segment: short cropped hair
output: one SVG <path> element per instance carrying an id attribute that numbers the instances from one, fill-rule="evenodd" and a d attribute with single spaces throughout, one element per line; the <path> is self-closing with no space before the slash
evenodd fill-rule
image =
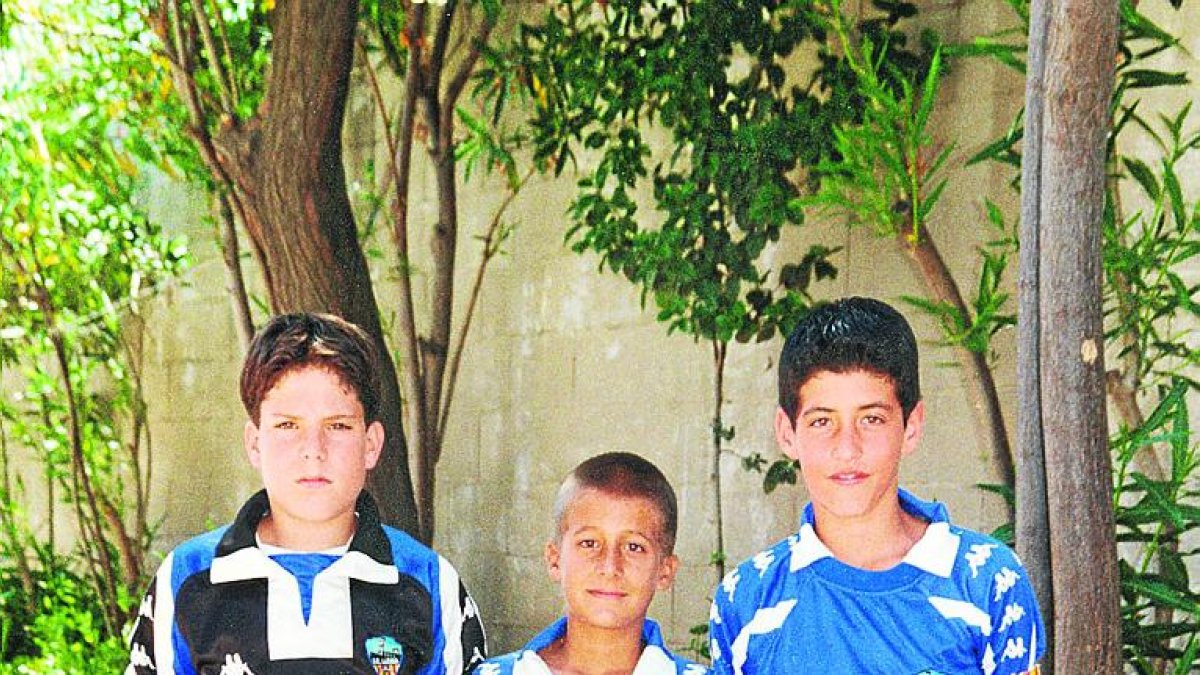
<path id="1" fill-rule="evenodd" d="M 609 452 L 594 456 L 582 462 L 569 473 L 558 490 L 554 506 L 556 535 L 559 539 L 564 534 L 566 513 L 579 491 L 583 489 L 593 489 L 618 497 L 646 499 L 654 505 L 661 518 L 662 529 L 657 541 L 667 555 L 673 553 L 676 536 L 678 513 L 675 493 L 665 475 L 652 463 L 638 455 L 627 452 Z"/>
<path id="2" fill-rule="evenodd" d="M 244 361 L 240 381 L 240 395 L 247 413 L 256 426 L 260 421 L 261 404 L 267 394 L 285 374 L 302 367 L 314 366 L 330 370 L 356 395 L 363 408 L 365 420 L 369 424 L 379 420 L 381 395 L 377 352 L 369 335 L 358 326 L 335 315 L 318 313 L 290 313 L 273 317 L 254 336 Z"/>
<path id="3" fill-rule="evenodd" d="M 798 411 L 800 390 L 810 378 L 822 372 L 842 373 L 864 371 L 886 378 L 893 384 L 905 421 L 921 398 L 919 376 L 917 343 L 910 325 L 898 311 L 882 301 L 863 297 L 846 297 L 818 307 L 801 320 L 788 337 L 782 350 L 778 370 L 778 388 L 779 404 L 794 424 Z"/>

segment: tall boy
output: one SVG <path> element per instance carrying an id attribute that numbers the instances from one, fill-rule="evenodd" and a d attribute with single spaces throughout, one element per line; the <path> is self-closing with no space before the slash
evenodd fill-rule
<path id="1" fill-rule="evenodd" d="M 776 439 L 785 454 L 798 462 L 811 501 L 804 510 L 799 532 L 740 565 L 716 588 L 710 626 L 714 673 L 985 674 L 1036 673 L 1045 648 L 1043 626 L 1032 588 L 1015 553 L 993 538 L 950 524 L 945 506 L 920 500 L 897 486 L 899 462 L 917 447 L 926 413 L 919 390 L 917 346 L 910 326 L 896 310 L 875 299 L 847 298 L 814 310 L 788 337 L 779 363 L 779 406 L 775 420 Z"/>
<path id="2" fill-rule="evenodd" d="M 522 650 L 489 660 L 475 670 L 476 675 L 538 675 L 567 673 L 593 675 L 703 674 L 707 669 L 668 652 L 657 624 L 645 615 L 656 591 L 670 587 L 679 563 L 673 552 L 677 519 L 676 495 L 664 476 L 651 462 L 631 453 L 613 452 L 595 456 L 581 463 L 566 477 L 558 492 L 554 509 L 556 535 L 545 547 L 544 556 L 551 578 L 562 587 L 567 614 L 533 638 Z"/>
<path id="3" fill-rule="evenodd" d="M 244 430 L 244 447 L 251 465 L 260 473 L 265 488 L 244 504 L 233 523 L 181 544 L 163 562 L 142 603 L 133 634 L 128 674 L 268 675 L 272 673 L 461 675 L 482 659 L 486 644 L 475 604 L 449 562 L 399 530 L 381 524 L 374 501 L 363 489 L 367 472 L 378 462 L 384 441 L 375 351 L 368 336 L 354 325 L 328 314 L 291 314 L 273 318 L 254 338 L 242 368 L 241 396 L 249 417 Z"/>

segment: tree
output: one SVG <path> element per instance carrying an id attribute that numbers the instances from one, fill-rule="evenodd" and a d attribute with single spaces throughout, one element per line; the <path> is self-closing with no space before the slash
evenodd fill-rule
<path id="1" fill-rule="evenodd" d="M 151 23 L 168 58 L 204 172 L 201 177 L 215 194 L 221 223 L 221 240 L 242 335 L 252 332 L 237 246 L 239 225 L 248 234 L 273 312 L 305 310 L 333 311 L 359 324 L 373 336 L 383 358 L 385 451 L 368 484 L 379 499 L 385 520 L 430 541 L 434 533 L 435 468 L 441 454 L 455 378 L 483 275 L 509 229 L 500 219 L 511 198 L 499 208 L 484 236 L 484 251 L 466 314 L 455 332 L 453 320 L 459 232 L 457 210 L 459 170 L 464 162 L 501 166 L 512 194 L 524 183 L 500 133 L 459 107 L 459 99 L 478 70 L 489 75 L 475 90 L 490 97 L 496 124 L 510 88 L 495 61 L 480 69 L 491 34 L 500 17 L 500 2 L 488 0 L 431 5 L 403 0 L 334 3 L 286 2 L 265 13 L 233 3 L 219 3 L 211 15 L 208 2 L 164 0 L 151 8 Z M 382 123 L 388 158 L 375 199 L 387 202 L 400 288 L 396 339 L 403 368 L 397 374 L 362 243 L 347 192 L 340 137 L 354 54 L 359 53 Z M 424 140 L 437 182 L 438 216 L 431 228 L 432 294 L 424 313 L 414 302 L 411 274 L 414 268 L 408 205 L 414 146 Z M 382 95 L 380 68 L 403 82 L 402 99 L 392 103 Z M 469 128 L 465 140 L 458 131 L 460 120 Z"/>
<path id="2" fill-rule="evenodd" d="M 512 197 L 525 180 L 517 177 L 513 157 L 487 130 L 486 125 L 459 108 L 459 100 L 487 52 L 488 42 L 502 14 L 499 0 L 468 3 L 451 2 L 432 9 L 425 3 L 413 3 L 403 8 L 393 0 L 380 2 L 373 12 L 373 24 L 384 63 L 403 78 L 403 98 L 395 115 L 375 89 L 389 155 L 385 185 L 393 185 L 390 207 L 392 241 L 399 261 L 400 302 L 398 324 L 404 370 L 402 380 L 408 408 L 409 446 L 413 457 L 417 513 L 424 537 L 431 540 L 435 527 L 436 466 L 441 457 L 457 369 L 484 273 L 505 235 L 498 220 L 509 202 L 502 206 L 484 236 L 484 251 L 466 315 L 457 334 L 453 329 L 456 259 L 459 240 L 458 211 L 459 164 L 464 150 L 456 136 L 456 119 L 463 118 L 476 141 L 467 150 L 467 160 L 502 165 Z M 414 301 L 411 267 L 414 256 L 408 207 L 414 147 L 423 137 L 437 185 L 438 216 L 430 237 L 432 287 L 428 309 L 423 317 Z M 493 122 L 497 121 L 508 91 L 504 68 L 494 59 L 488 59 L 483 88 L 495 103 Z M 466 42 L 463 53 L 452 61 L 450 52 L 455 36 Z M 375 83 L 373 67 L 366 65 Z"/>
<path id="3" fill-rule="evenodd" d="M 418 533 L 401 418 L 399 388 L 346 188 L 341 138 L 358 15 L 358 2 L 283 2 L 274 9 L 269 37 L 271 68 L 256 107 L 246 109 L 228 41 L 218 47 L 225 34 L 213 30 L 206 3 L 165 0 L 152 9 L 151 24 L 170 63 L 177 92 L 188 112 L 190 132 L 222 198 L 248 235 L 268 292 L 272 312 L 323 311 L 336 313 L 363 327 L 373 338 L 381 355 L 383 393 L 380 410 L 386 437 L 383 454 L 369 481 L 386 521 Z M 250 17 L 242 37 L 249 42 L 263 39 L 261 17 Z"/>
<path id="4" fill-rule="evenodd" d="M 141 45 L 115 38 L 112 27 L 127 28 L 136 21 L 116 2 L 49 2 L 8 4 L 6 17 L 14 22 L 0 49 L 0 220 L 0 378 L 5 384 L 0 406 L 0 517 L 0 661 L 8 663 L 43 657 L 65 670 L 107 669 L 114 655 L 124 655 L 118 637 L 144 580 L 155 527 L 148 509 L 153 456 L 140 359 L 141 303 L 186 266 L 186 245 L 162 233 L 136 205 L 140 162 L 156 162 L 162 149 L 149 142 L 149 134 L 160 127 L 159 110 L 145 93 L 162 85 L 161 75 Z M 34 485 L 45 493 L 45 503 L 31 504 Z"/>
<path id="5" fill-rule="evenodd" d="M 1022 224 L 1023 260 L 1021 275 L 1020 373 L 1028 378 L 1021 399 L 1022 461 L 1018 486 L 1018 546 L 1027 556 L 1035 550 L 1038 567 L 1030 573 L 1052 581 L 1048 616 L 1052 617 L 1053 665 L 1063 672 L 1117 672 L 1121 669 L 1119 588 L 1105 404 L 1100 252 L 1105 180 L 1105 151 L 1117 45 L 1117 2 L 1070 1 L 1056 4 L 1034 2 L 1031 11 L 1030 69 L 1026 97 L 1026 149 L 1023 162 Z"/>
<path id="6" fill-rule="evenodd" d="M 601 267 L 622 275 L 641 289 L 643 300 L 653 297 L 661 323 L 710 345 L 713 357 L 712 449 L 710 466 L 717 575 L 723 576 L 721 461 L 735 432 L 723 421 L 724 366 L 731 343 L 766 340 L 790 329 L 811 304 L 810 285 L 837 274 L 830 260 L 837 248 L 815 245 L 798 261 L 781 266 L 776 277 L 764 254 L 788 226 L 804 219 L 797 199 L 817 178 L 797 179 L 835 154 L 833 128 L 859 116 L 844 59 L 828 47 L 831 5 L 807 2 L 598 2 L 578 0 L 556 5 L 539 24 L 523 26 L 520 58 L 536 105 L 532 126 L 537 157 L 554 162 L 558 173 L 580 152 L 597 151 L 601 160 L 579 183 L 567 237 L 575 251 L 600 254 Z M 914 69 L 920 61 L 892 31 L 909 6 L 895 5 L 896 11 L 862 21 L 855 28 L 888 44 L 887 57 Z M 789 74 L 790 56 L 811 45 L 820 50 L 817 68 Z M 768 483 L 795 482 L 795 465 L 778 462 L 767 471 Z M 654 126 L 670 133 L 665 149 L 657 153 L 645 138 Z M 641 217 L 639 192 L 650 195 L 656 216 Z M 755 454 L 743 458 L 744 465 L 760 469 L 767 461 Z"/>

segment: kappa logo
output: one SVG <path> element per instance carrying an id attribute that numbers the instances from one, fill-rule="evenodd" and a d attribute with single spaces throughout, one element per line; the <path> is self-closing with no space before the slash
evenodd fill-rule
<path id="1" fill-rule="evenodd" d="M 371 663 L 377 675 L 399 675 L 405 658 L 403 646 L 395 639 L 389 636 L 371 637 L 366 640 L 366 650 Z"/>
<path id="2" fill-rule="evenodd" d="M 255 675 L 249 667 L 243 660 L 240 654 L 234 653 L 235 654 L 225 656 L 225 661 L 220 671 L 220 675 Z"/>

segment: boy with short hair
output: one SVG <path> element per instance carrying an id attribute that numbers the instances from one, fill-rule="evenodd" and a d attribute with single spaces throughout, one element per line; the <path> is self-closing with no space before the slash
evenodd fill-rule
<path id="1" fill-rule="evenodd" d="M 461 675 L 484 657 L 485 640 L 477 609 L 450 563 L 400 530 L 381 524 L 375 502 L 364 489 L 366 474 L 377 463 L 384 444 L 376 354 L 372 341 L 359 327 L 332 315 L 301 313 L 274 317 L 255 336 L 243 365 L 240 393 L 248 415 L 243 442 L 249 460 L 265 484 L 241 509 L 233 523 L 180 544 L 165 558 L 144 599 L 133 631 L 128 675 L 169 674 L 266 675 L 272 673 Z"/>
<path id="2" fill-rule="evenodd" d="M 740 565 L 716 588 L 710 626 L 714 673 L 985 674 L 1037 673 L 1045 650 L 1044 629 L 1033 590 L 1015 553 L 995 539 L 951 524 L 944 505 L 922 501 L 898 486 L 899 461 L 917 448 L 925 417 L 918 376 L 917 342 L 908 323 L 895 309 L 877 300 L 855 297 L 818 307 L 800 323 L 785 343 L 779 365 L 779 405 L 775 420 L 776 438 L 783 452 L 797 461 L 811 501 L 804 510 L 799 532 Z"/>
<path id="3" fill-rule="evenodd" d="M 550 576 L 562 587 L 567 614 L 535 637 L 521 650 L 487 661 L 475 671 L 475 675 L 616 674 L 656 675 L 667 674 L 702 675 L 708 669 L 668 652 L 658 625 L 645 615 L 656 591 L 669 588 L 679 565 L 673 552 L 677 521 L 676 497 L 668 481 L 652 463 L 632 453 L 612 452 L 586 459 L 567 476 L 558 492 L 554 508 L 556 533 L 543 552 Z"/>

